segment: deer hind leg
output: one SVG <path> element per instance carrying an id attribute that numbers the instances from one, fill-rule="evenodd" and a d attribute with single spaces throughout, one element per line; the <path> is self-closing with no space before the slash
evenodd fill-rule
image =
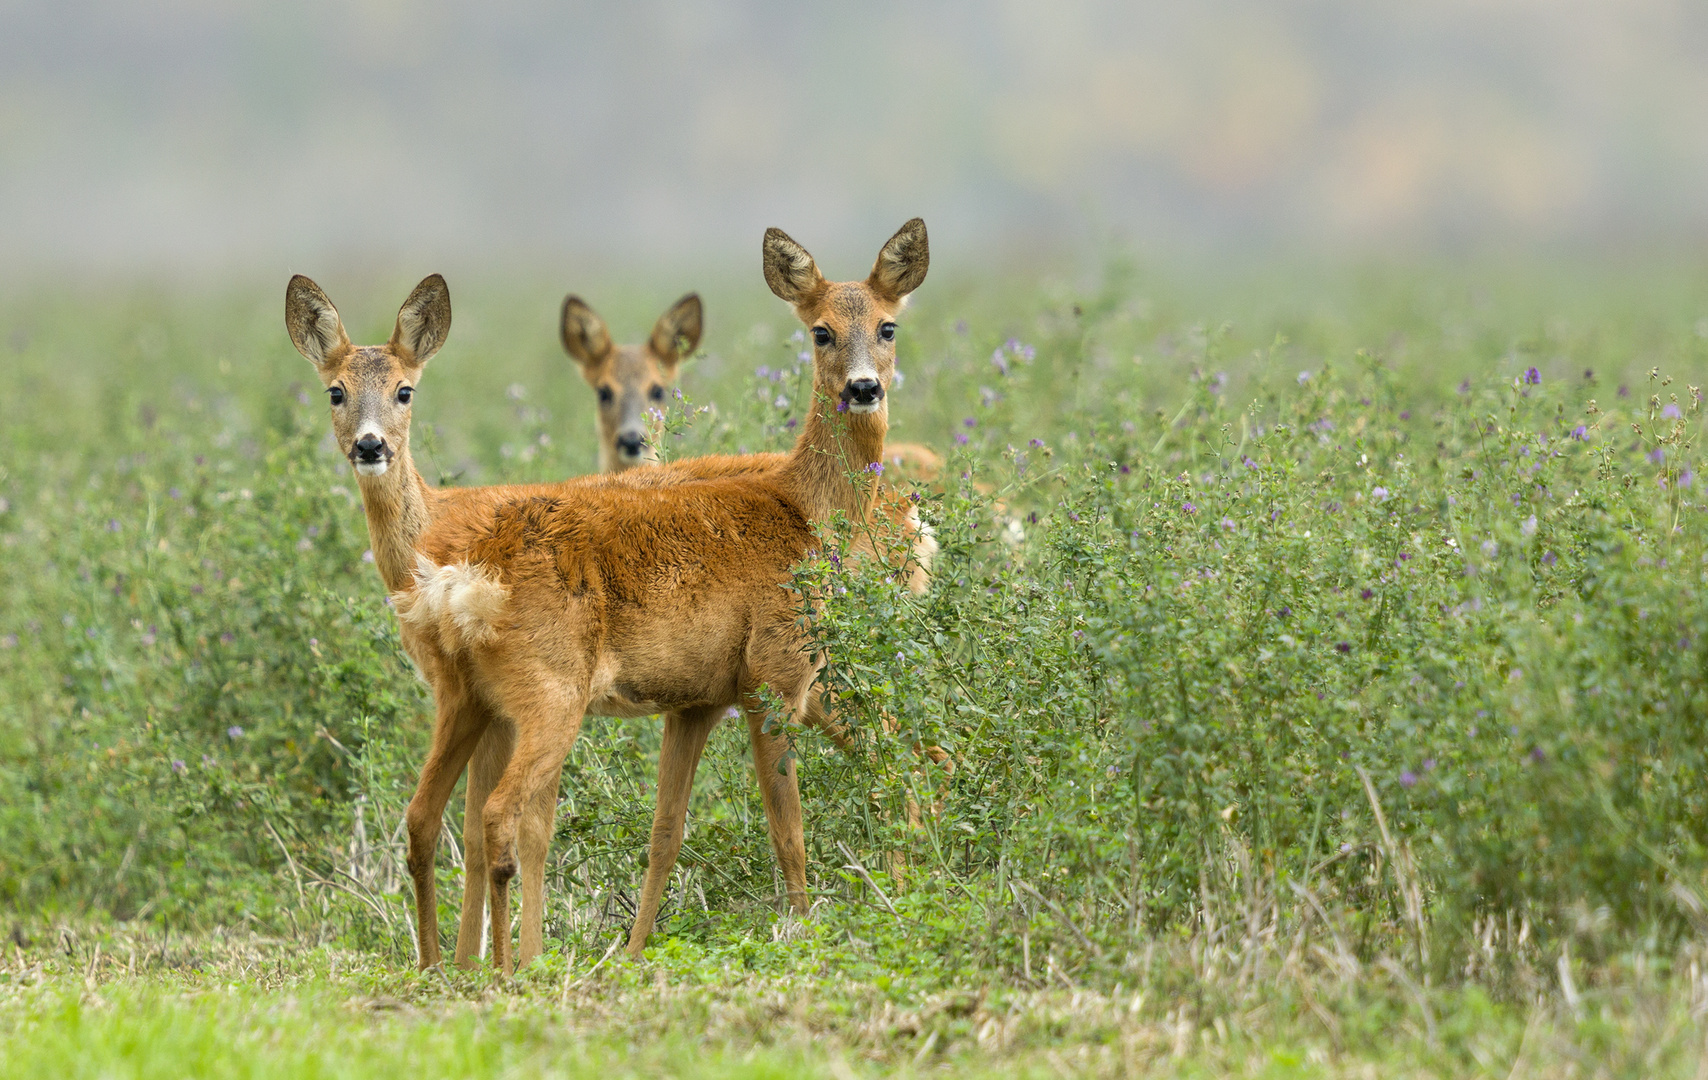
<path id="1" fill-rule="evenodd" d="M 684 838 L 684 823 L 694 777 L 709 735 L 721 717 L 721 709 L 703 708 L 666 714 L 659 766 L 657 801 L 651 834 L 646 878 L 627 948 L 631 957 L 639 958 L 656 920 L 657 911 Z"/>
<path id="2" fill-rule="evenodd" d="M 750 699 L 743 706 L 752 744 L 755 770 L 768 823 L 770 837 L 783 877 L 791 908 L 798 914 L 805 914 L 810 908 L 806 886 L 804 836 L 796 763 L 792 758 L 784 761 L 788 746 L 786 738 L 764 732 L 767 713 L 759 701 Z"/>
<path id="3" fill-rule="evenodd" d="M 518 840 L 522 897 L 517 966 L 524 966 L 544 951 L 543 929 L 545 869 L 555 825 L 562 770 L 561 761 L 557 770 L 526 804 L 521 819 Z"/>
<path id="4" fill-rule="evenodd" d="M 504 704 L 516 727 L 516 744 L 507 769 L 487 800 L 483 813 L 491 912 L 491 964 L 502 977 L 511 974 L 509 884 L 518 871 L 517 840 L 525 807 L 540 797 L 541 789 L 554 783 L 579 732 L 586 705 L 585 694 L 575 693 L 543 673 L 532 673 L 517 682 L 528 689 Z"/>
<path id="5" fill-rule="evenodd" d="M 485 727 L 487 716 L 481 709 L 471 707 L 460 686 L 435 686 L 436 716 L 430 750 L 405 816 L 408 839 L 407 863 L 413 882 L 416 901 L 418 964 L 424 970 L 440 963 L 435 885 L 435 856 L 441 832 L 443 810 Z"/>
<path id="6" fill-rule="evenodd" d="M 514 731 L 506 721 L 489 722 L 485 733 L 480 739 L 469 762 L 463 829 L 464 863 L 464 893 L 454 959 L 458 967 L 470 970 L 476 966 L 484 944 L 487 880 L 483 810 L 487 799 L 501 777 L 510 759 L 514 742 Z"/>

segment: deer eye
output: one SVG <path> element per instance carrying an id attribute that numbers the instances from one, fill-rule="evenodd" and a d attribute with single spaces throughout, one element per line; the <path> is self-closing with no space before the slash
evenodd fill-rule
<path id="1" fill-rule="evenodd" d="M 812 333 L 814 340 L 816 346 L 821 348 L 829 346 L 832 340 L 832 335 L 828 328 L 820 326 L 816 326 L 812 328 Z"/>
<path id="2" fill-rule="evenodd" d="M 664 388 L 660 385 L 655 385 L 650 389 L 649 394 L 650 399 L 655 402 L 663 401 L 665 396 Z"/>
<path id="3" fill-rule="evenodd" d="M 401 404 L 407 405 L 411 402 L 413 394 L 413 388 L 408 386 L 401 386 L 396 393 L 396 399 Z"/>
<path id="4" fill-rule="evenodd" d="M 612 403 L 614 399 L 614 395 L 612 391 L 609 387 L 601 386 L 597 390 L 599 403 L 603 405 L 608 405 Z"/>
<path id="5" fill-rule="evenodd" d="M 334 386 L 328 389 L 328 392 L 332 406 L 340 406 L 344 403 L 345 397 L 345 392 L 341 387 Z"/>
<path id="6" fill-rule="evenodd" d="M 879 337 L 886 342 L 894 340 L 896 329 L 896 325 L 892 322 L 883 322 L 879 328 Z"/>

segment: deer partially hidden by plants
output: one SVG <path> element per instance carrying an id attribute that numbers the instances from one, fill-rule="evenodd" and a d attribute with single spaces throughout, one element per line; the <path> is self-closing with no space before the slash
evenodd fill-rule
<path id="1" fill-rule="evenodd" d="M 659 462 L 657 451 L 650 441 L 647 421 L 649 411 L 661 411 L 684 360 L 693 355 L 703 331 L 703 308 L 697 293 L 684 296 L 659 318 L 645 344 L 616 346 L 604 322 L 579 296 L 567 296 L 561 309 L 560 336 L 565 351 L 580 365 L 583 376 L 596 393 L 598 405 L 599 471 L 610 473 Z"/>
<path id="2" fill-rule="evenodd" d="M 709 733 L 729 706 L 738 705 L 746 718 L 769 829 L 792 908 L 806 911 L 805 851 L 796 768 L 781 737 L 768 733 L 760 690 L 769 687 L 798 722 L 835 731 L 815 683 L 819 664 L 797 623 L 797 599 L 787 588 L 792 566 L 821 541 L 815 528 L 841 515 L 865 523 L 874 513 L 874 486 L 863 476 L 883 455 L 897 313 L 925 276 L 929 257 L 925 225 L 915 218 L 890 239 L 864 282 L 827 283 L 806 251 L 776 229 L 764 241 L 765 279 L 812 330 L 815 342 L 815 403 L 794 450 L 774 469 L 739 457 L 703 458 L 624 476 L 578 478 L 559 484 L 434 491 L 415 472 L 407 447 L 413 389 L 451 324 L 448 291 L 440 277 L 428 277 L 405 302 L 386 346 L 353 347 L 332 304 L 308 278 L 294 277 L 287 290 L 286 325 L 299 351 L 314 363 L 333 403 L 334 433 L 358 473 L 377 565 L 398 611 L 404 647 L 434 691 L 435 717 L 431 746 L 406 815 L 409 868 L 415 889 L 419 963 L 425 968 L 440 962 L 434 868 L 441 815 L 459 776 L 477 752 L 491 753 L 497 782 L 479 801 L 495 969 L 510 971 L 509 885 L 520 867 L 544 863 L 546 835 L 522 827 L 555 801 L 558 774 L 586 715 L 666 716 L 646 881 L 628 947 L 634 956 L 643 948 L 678 853 L 691 782 Z"/>
<path id="3" fill-rule="evenodd" d="M 584 300 L 573 294 L 566 296 L 561 311 L 559 334 L 565 351 L 578 365 L 598 400 L 599 472 L 611 473 L 659 463 L 660 458 L 652 442 L 647 421 L 651 413 L 661 411 L 676 383 L 683 363 L 694 353 L 703 332 L 703 306 L 697 294 L 689 293 L 660 316 L 647 340 L 639 345 L 615 345 L 606 323 Z M 925 483 L 935 483 L 941 472 L 943 459 L 927 446 L 915 443 L 886 443 L 883 463 L 895 478 Z M 763 455 L 762 460 L 785 455 Z"/>

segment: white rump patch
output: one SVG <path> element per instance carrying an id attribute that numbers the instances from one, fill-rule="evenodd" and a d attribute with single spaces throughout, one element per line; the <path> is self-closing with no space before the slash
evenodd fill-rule
<path id="1" fill-rule="evenodd" d="M 939 545 L 935 538 L 934 528 L 929 524 L 921 521 L 917 508 L 911 508 L 908 515 L 908 525 L 915 534 L 915 539 L 913 547 L 915 559 L 923 570 L 930 572 L 935 556 L 939 550 Z"/>
<path id="2" fill-rule="evenodd" d="M 393 595 L 393 601 L 401 623 L 419 633 L 436 636 L 441 648 L 448 653 L 456 653 L 472 646 L 488 642 L 494 637 L 508 597 L 508 591 L 491 568 L 465 563 L 440 567 L 424 556 L 418 555 L 414 589 Z"/>

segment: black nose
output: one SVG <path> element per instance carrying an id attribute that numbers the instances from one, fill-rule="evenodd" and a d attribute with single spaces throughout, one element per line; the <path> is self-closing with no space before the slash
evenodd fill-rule
<path id="1" fill-rule="evenodd" d="M 354 450 L 356 458 L 361 462 L 370 463 L 378 462 L 381 458 L 385 442 L 379 437 L 368 433 L 356 442 Z"/>
<path id="2" fill-rule="evenodd" d="M 846 385 L 843 395 L 844 399 L 853 404 L 866 405 L 874 404 L 883 398 L 884 392 L 882 385 L 877 379 L 863 378 L 851 381 Z"/>
<path id="3" fill-rule="evenodd" d="M 618 450 L 627 455 L 636 456 L 642 453 L 646 445 L 646 441 L 642 435 L 634 433 L 619 433 L 615 440 Z"/>

